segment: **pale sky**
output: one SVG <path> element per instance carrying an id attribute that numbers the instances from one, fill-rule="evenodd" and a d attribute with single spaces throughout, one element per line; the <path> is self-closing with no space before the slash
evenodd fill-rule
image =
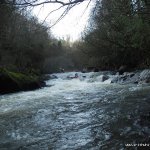
<path id="1" fill-rule="evenodd" d="M 68 36 L 70 36 L 71 41 L 74 41 L 80 38 L 81 33 L 84 29 L 87 24 L 87 22 L 89 17 L 90 9 L 92 8 L 92 4 L 91 2 L 88 8 L 87 7 L 89 1 L 85 1 L 71 9 L 67 15 L 59 22 L 54 26 L 51 29 L 52 32 L 55 37 L 60 38 L 65 38 Z M 60 5 L 52 4 L 45 4 L 44 7 L 40 6 L 36 7 L 33 11 L 33 12 L 39 19 L 40 20 L 44 20 L 50 11 L 51 11 L 59 7 L 60 7 Z M 53 13 L 46 19 L 46 23 L 49 25 L 54 23 L 60 16 L 64 10 L 64 8 L 60 10 Z"/>

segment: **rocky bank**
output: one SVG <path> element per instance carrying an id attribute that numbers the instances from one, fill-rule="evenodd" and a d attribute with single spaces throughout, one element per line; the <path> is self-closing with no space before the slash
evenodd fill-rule
<path id="1" fill-rule="evenodd" d="M 35 75 L 28 75 L 21 73 L 12 72 L 5 69 L 0 69 L 0 94 L 10 93 L 12 92 L 23 91 L 32 90 L 43 87 L 44 85 L 45 87 L 45 82 L 39 77 Z"/>

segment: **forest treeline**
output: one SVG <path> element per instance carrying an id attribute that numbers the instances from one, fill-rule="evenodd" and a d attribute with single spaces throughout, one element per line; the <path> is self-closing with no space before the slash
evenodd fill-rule
<path id="1" fill-rule="evenodd" d="M 58 72 L 60 67 L 66 70 L 71 70 L 80 69 L 88 67 L 96 67 L 103 70 L 112 70 L 117 69 L 121 66 L 124 65 L 130 68 L 145 68 L 150 66 L 150 2 L 146 0 L 97 0 L 91 11 L 88 25 L 82 34 L 82 39 L 71 43 L 69 39 L 65 40 L 55 38 L 55 35 L 52 35 L 47 25 L 40 23 L 36 17 L 27 9 L 23 9 L 17 8 L 13 3 L 8 5 L 3 0 L 0 4 L 0 67 L 9 69 L 9 70 L 21 72 L 34 72 L 45 73 Z"/>
<path id="2" fill-rule="evenodd" d="M 80 49 L 85 53 L 90 56 L 89 62 L 91 66 L 96 66 L 102 69 L 106 69 L 108 70 L 112 69 L 116 69 L 123 65 L 129 68 L 144 68 L 150 66 L 150 1 L 146 0 L 100 0 L 102 1 L 97 1 L 96 5 L 92 9 L 88 27 L 85 30 L 82 41 L 79 45 Z"/>
<path id="3" fill-rule="evenodd" d="M 93 63 L 101 68 L 108 69 L 117 69 L 120 65 L 125 65 L 131 68 L 137 67 L 141 68 L 150 66 L 150 1 L 146 0 L 101 0 L 103 1 L 98 1 L 92 11 L 91 16 L 88 27 L 85 31 L 85 34 L 83 39 L 86 49 L 89 53 L 94 58 Z"/>
<path id="4" fill-rule="evenodd" d="M 50 31 L 47 26 L 42 24 L 43 23 L 39 23 L 38 19 L 31 14 L 27 9 L 22 10 L 17 8 L 15 5 L 11 4 L 8 5 L 4 3 L 0 3 L 0 67 L 2 68 L 6 68 L 13 71 L 30 73 L 33 72 L 39 73 L 46 72 L 50 72 L 52 67 L 53 72 L 54 71 L 58 71 L 57 70 L 54 66 L 58 67 L 59 65 L 57 61 L 56 63 L 56 59 L 63 59 L 61 58 L 65 56 L 68 55 L 64 52 L 66 48 L 65 48 L 67 44 L 64 40 L 57 40 L 50 32 Z M 50 63 L 53 62 L 53 64 Z M 61 45 L 63 44 L 64 46 Z"/>

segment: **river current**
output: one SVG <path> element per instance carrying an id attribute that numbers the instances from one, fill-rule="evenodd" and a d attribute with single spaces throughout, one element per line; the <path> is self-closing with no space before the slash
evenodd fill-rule
<path id="1" fill-rule="evenodd" d="M 59 78 L 46 81 L 48 86 L 37 90 L 10 94 L 0 95 L 0 150 L 122 150 L 127 149 L 126 144 L 145 143 L 149 138 L 150 133 L 149 122 L 145 120 L 141 120 L 149 113 L 150 107 L 150 85 L 127 84 L 111 83 L 110 82 L 114 75 L 109 75 L 109 79 L 103 82 L 101 81 L 102 73 L 78 73 L 80 78 L 68 79 L 67 76 L 74 76 L 75 72 L 71 72 L 69 73 L 54 74 Z M 130 147 L 130 149 L 135 149 L 138 147 Z"/>

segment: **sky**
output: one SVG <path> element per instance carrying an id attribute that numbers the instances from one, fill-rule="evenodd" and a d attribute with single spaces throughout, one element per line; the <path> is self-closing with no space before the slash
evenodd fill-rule
<path id="1" fill-rule="evenodd" d="M 88 22 L 88 20 L 91 8 L 92 8 L 92 4 L 91 2 L 87 9 L 87 6 L 89 2 L 90 1 L 85 1 L 71 9 L 67 15 L 59 22 L 54 26 L 50 29 L 52 33 L 55 37 L 63 39 L 62 38 L 66 39 L 69 35 L 70 36 L 70 40 L 73 41 L 77 40 L 81 37 L 81 33 L 84 29 Z M 33 11 L 34 15 L 36 15 L 40 21 L 43 21 L 52 10 L 56 9 L 61 6 L 60 5 L 54 4 L 45 4 L 43 8 L 42 6 L 35 7 Z M 54 12 L 55 13 L 50 14 L 46 20 L 46 24 L 49 26 L 53 25 L 55 22 L 61 15 L 65 8 L 62 9 Z"/>

